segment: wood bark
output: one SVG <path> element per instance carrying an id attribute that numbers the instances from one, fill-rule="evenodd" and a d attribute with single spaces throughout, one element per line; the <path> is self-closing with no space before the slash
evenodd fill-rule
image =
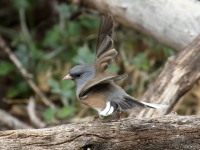
<path id="1" fill-rule="evenodd" d="M 196 0 L 146 0 L 102 0 L 66 0 L 88 7 L 93 8 L 100 11 L 105 13 L 110 12 L 118 22 L 129 27 L 136 29 L 139 31 L 151 36 L 162 43 L 176 50 L 181 50 L 193 40 L 200 32 L 200 2 Z"/>
<path id="2" fill-rule="evenodd" d="M 165 114 L 171 111 L 173 107 L 182 96 L 193 87 L 194 84 L 199 80 L 200 76 L 200 35 L 194 39 L 185 49 L 176 55 L 169 58 L 164 68 L 154 83 L 145 93 L 143 97 L 143 99 L 144 99 L 150 102 L 157 103 L 163 103 L 168 104 L 171 106 L 165 111 L 157 111 L 153 109 L 144 110 L 144 108 L 137 116 L 138 118 L 143 117 L 149 117 L 161 115 Z M 134 113 L 130 115 L 133 117 Z"/>
<path id="3" fill-rule="evenodd" d="M 81 150 L 129 150 L 127 149 L 158 150 L 165 149 L 170 150 L 174 150 L 178 149 L 185 150 L 199 150 L 200 146 L 200 116 L 186 116 L 168 115 L 163 117 L 158 118 L 144 119 L 137 119 L 131 118 L 118 121 L 104 122 L 93 122 L 79 123 L 59 126 L 51 128 L 43 129 L 32 129 L 20 130 L 0 131 L 0 149 L 11 150 L 19 150 L 35 149 L 39 150 L 43 149 L 50 149 Z"/>

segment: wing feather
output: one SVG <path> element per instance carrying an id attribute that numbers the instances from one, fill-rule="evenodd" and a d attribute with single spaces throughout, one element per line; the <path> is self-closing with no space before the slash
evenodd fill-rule
<path id="1" fill-rule="evenodd" d="M 122 74 L 124 75 L 104 75 L 96 77 L 88 82 L 82 89 L 79 94 L 78 96 L 81 97 L 79 98 L 85 97 L 90 90 L 91 89 L 95 86 L 99 85 L 100 84 L 106 83 L 113 82 L 120 80 L 121 80 L 127 77 L 127 74 Z"/>
<path id="2" fill-rule="evenodd" d="M 94 64 L 95 68 L 95 71 L 98 72 L 102 73 L 103 72 L 107 69 L 108 66 L 113 60 L 117 55 L 117 51 L 113 48 L 112 32 L 113 28 L 113 19 L 111 15 L 109 14 L 110 15 L 102 16 L 101 19 L 98 36 L 96 51 L 96 56 Z"/>
<path id="3" fill-rule="evenodd" d="M 102 15 L 101 18 L 99 30 L 98 36 L 96 49 L 98 53 L 98 51 L 100 46 L 102 42 L 105 38 L 107 36 L 111 38 L 112 36 L 113 23 L 113 19 L 111 15 L 109 14 L 107 15 Z"/>

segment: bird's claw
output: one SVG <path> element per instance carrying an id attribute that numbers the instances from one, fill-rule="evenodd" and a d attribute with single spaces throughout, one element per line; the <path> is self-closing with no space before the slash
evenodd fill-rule
<path id="1" fill-rule="evenodd" d="M 119 110 L 117 110 L 117 118 L 120 119 L 121 119 L 121 111 Z"/>
<path id="2" fill-rule="evenodd" d="M 105 118 L 103 116 L 99 115 L 100 116 L 95 116 L 94 119 L 94 121 L 101 121 Z"/>

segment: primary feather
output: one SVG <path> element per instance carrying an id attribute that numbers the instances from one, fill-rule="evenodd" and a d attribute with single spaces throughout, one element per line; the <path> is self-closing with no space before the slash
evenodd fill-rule
<path id="1" fill-rule="evenodd" d="M 113 28 L 113 19 L 111 15 L 107 15 L 109 16 L 102 16 L 101 19 L 98 36 L 97 43 L 96 52 L 96 56 L 94 64 L 95 66 L 95 70 L 97 73 L 101 73 L 105 71 L 106 70 L 108 66 L 117 55 L 117 51 L 113 48 L 112 32 Z"/>

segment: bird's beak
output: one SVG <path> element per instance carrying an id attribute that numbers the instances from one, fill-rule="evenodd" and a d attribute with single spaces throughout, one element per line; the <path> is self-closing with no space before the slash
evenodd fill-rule
<path id="1" fill-rule="evenodd" d="M 69 74 L 68 74 L 61 80 L 72 80 L 73 79 L 71 75 Z"/>

